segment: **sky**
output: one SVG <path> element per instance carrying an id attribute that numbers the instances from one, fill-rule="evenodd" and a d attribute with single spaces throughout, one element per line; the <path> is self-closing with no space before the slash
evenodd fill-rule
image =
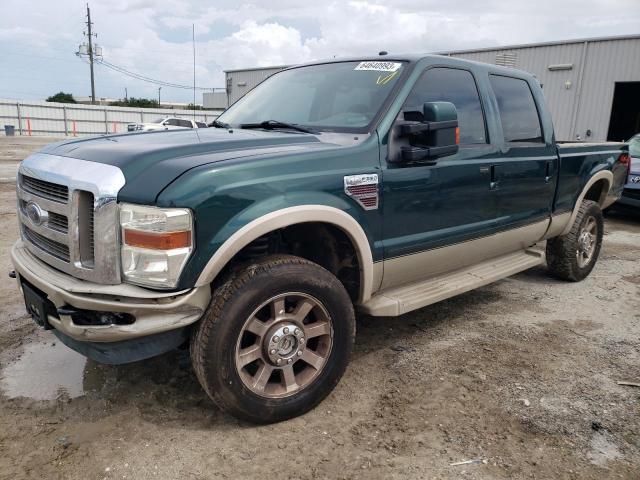
<path id="1" fill-rule="evenodd" d="M 279 0 L 246 2 L 239 0 L 93 0 L 89 2 L 97 44 L 102 47 L 104 61 L 145 76 L 181 85 L 193 85 L 192 25 L 195 24 L 196 86 L 224 88 L 224 70 L 298 63 L 337 56 L 371 55 L 383 50 L 399 53 L 431 52 L 602 36 L 640 34 L 640 0 L 484 0 L 451 0 L 321 1 Z M 43 99 L 59 91 L 69 92 L 80 97 L 90 95 L 89 65 L 74 54 L 85 39 L 86 2 L 74 0 L 0 0 L 0 98 L 23 99 Z M 96 98 L 124 98 L 126 87 L 129 97 L 158 98 L 157 86 L 96 65 Z M 161 101 L 190 102 L 193 98 L 192 90 L 165 87 L 161 91 Z M 202 103 L 202 93 L 198 91 L 195 103 Z"/>

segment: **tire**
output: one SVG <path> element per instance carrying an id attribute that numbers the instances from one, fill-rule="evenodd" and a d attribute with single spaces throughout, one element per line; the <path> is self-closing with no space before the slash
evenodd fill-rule
<path id="1" fill-rule="evenodd" d="M 355 317 L 352 302 L 344 287 L 335 276 L 317 264 L 295 256 L 277 254 L 235 270 L 215 287 L 209 308 L 192 332 L 190 350 L 193 368 L 200 383 L 211 399 L 223 410 L 241 419 L 256 423 L 272 423 L 298 416 L 315 407 L 334 389 L 347 367 L 355 338 Z"/>
<path id="2" fill-rule="evenodd" d="M 550 274 L 556 278 L 568 281 L 580 281 L 587 277 L 594 267 L 599 255 L 602 243 L 603 233 L 603 215 L 598 203 L 586 199 L 580 206 L 574 224 L 568 234 L 548 240 L 546 248 L 547 263 Z M 590 235 L 587 241 L 584 236 L 586 231 Z"/>

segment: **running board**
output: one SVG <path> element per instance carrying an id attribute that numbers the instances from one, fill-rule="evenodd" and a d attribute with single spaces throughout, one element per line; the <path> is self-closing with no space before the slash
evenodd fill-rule
<path id="1" fill-rule="evenodd" d="M 361 312 L 374 316 L 397 316 L 483 286 L 541 264 L 545 261 L 544 251 L 533 247 L 526 250 L 512 253 L 484 261 L 476 265 L 424 280 L 379 292 L 359 307 Z"/>

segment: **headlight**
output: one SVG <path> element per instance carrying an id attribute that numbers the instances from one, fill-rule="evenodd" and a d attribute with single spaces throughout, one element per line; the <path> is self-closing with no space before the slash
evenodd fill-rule
<path id="1" fill-rule="evenodd" d="M 181 272 L 194 248 L 192 213 L 189 209 L 175 208 L 161 208 L 122 203 L 120 207 L 120 223 L 122 234 L 122 245 L 121 252 L 123 275 L 128 282 L 146 286 L 162 288 L 175 288 Z"/>

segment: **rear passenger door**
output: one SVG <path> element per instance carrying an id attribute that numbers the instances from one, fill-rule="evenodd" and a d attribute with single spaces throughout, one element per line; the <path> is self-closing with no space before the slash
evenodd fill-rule
<path id="1" fill-rule="evenodd" d="M 544 106 L 538 106 L 534 97 L 531 86 L 527 80 L 499 74 L 489 74 L 489 82 L 497 108 L 504 140 L 499 158 L 491 167 L 492 182 L 491 186 L 499 200 L 499 215 L 504 218 L 509 225 L 514 227 L 543 221 L 551 214 L 557 179 L 558 159 L 552 132 L 544 132 L 539 113 Z"/>

